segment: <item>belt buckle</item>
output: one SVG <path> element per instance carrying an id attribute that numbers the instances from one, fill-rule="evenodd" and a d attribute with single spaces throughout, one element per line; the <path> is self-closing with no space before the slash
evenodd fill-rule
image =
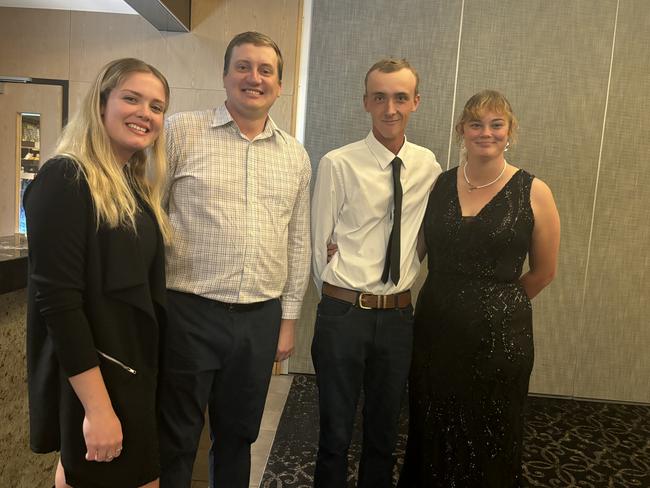
<path id="1" fill-rule="evenodd" d="M 360 308 L 365 310 L 369 310 L 372 308 L 363 304 L 363 299 L 364 295 L 372 295 L 369 293 L 360 292 L 358 296 L 358 300 L 357 301 Z"/>

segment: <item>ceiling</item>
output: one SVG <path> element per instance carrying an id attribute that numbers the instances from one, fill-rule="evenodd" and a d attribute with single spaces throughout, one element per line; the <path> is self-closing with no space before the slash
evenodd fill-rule
<path id="1" fill-rule="evenodd" d="M 41 9 L 55 9 L 102 12 L 130 14 L 136 14 L 138 13 L 123 0 L 0 0 L 0 7 L 36 8 Z"/>

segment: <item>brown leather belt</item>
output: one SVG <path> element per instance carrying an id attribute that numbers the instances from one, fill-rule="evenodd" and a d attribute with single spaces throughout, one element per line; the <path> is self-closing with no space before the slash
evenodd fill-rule
<path id="1" fill-rule="evenodd" d="M 411 294 L 409 290 L 397 294 L 387 295 L 375 295 L 368 293 L 360 292 L 339 287 L 325 282 L 323 284 L 322 293 L 330 297 L 351 303 L 363 309 L 386 309 L 405 308 L 411 305 Z"/>

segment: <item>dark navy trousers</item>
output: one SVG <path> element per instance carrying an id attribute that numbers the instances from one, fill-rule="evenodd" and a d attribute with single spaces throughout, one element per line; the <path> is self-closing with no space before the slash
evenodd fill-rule
<path id="1" fill-rule="evenodd" d="M 193 468 L 207 404 L 212 444 L 209 454 L 210 474 L 210 488 L 248 488 L 250 473 L 250 446 L 257 439 L 277 346 L 281 317 L 281 306 L 279 300 L 271 300 L 252 310 L 228 309 L 218 302 L 191 294 L 168 291 L 168 324 L 163 329 L 162 339 L 161 368 L 159 374 L 159 417 L 161 468 L 160 488 L 190 488 Z"/>
<path id="2" fill-rule="evenodd" d="M 404 394 L 411 360 L 413 333 L 413 308 L 381 310 L 368 310 L 324 295 L 319 304 L 312 347 L 312 356 L 316 373 L 319 393 L 320 433 L 314 483 L 314 488 L 348 488 L 348 455 L 357 405 L 362 389 L 365 397 L 363 409 L 363 442 L 358 483 L 358 488 L 388 488 L 393 486 L 392 477 L 394 462 L 393 452 L 397 441 L 399 413 Z"/>

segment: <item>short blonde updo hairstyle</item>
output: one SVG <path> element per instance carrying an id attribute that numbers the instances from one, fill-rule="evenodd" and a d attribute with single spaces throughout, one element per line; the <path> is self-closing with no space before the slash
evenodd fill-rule
<path id="1" fill-rule="evenodd" d="M 513 144 L 516 140 L 518 128 L 519 124 L 514 114 L 510 103 L 504 95 L 497 91 L 493 90 L 483 90 L 472 96 L 466 103 L 459 119 L 455 127 L 456 134 L 459 142 L 462 142 L 464 124 L 470 121 L 479 119 L 487 112 L 492 112 L 503 115 L 508 123 L 508 134 L 510 143 Z"/>

